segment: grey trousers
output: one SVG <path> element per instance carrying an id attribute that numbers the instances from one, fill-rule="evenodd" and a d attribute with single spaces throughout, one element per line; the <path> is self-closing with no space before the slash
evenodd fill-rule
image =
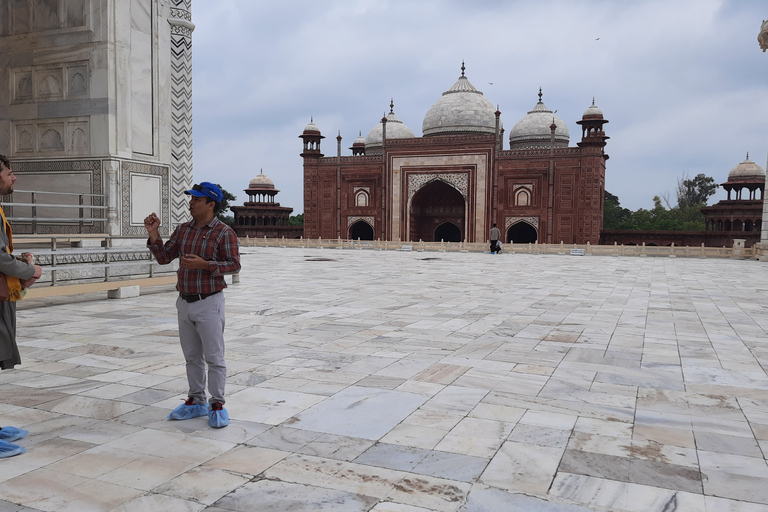
<path id="1" fill-rule="evenodd" d="M 207 366 L 208 388 L 210 395 L 210 403 L 219 402 L 224 403 L 226 372 L 224 339 L 223 335 L 225 324 L 225 302 L 223 292 L 189 304 L 179 297 L 176 304 L 177 308 L 180 342 L 186 362 L 186 370 L 189 388 L 188 396 L 194 399 L 195 403 L 202 404 L 206 403 L 206 364 Z"/>
<path id="2" fill-rule="evenodd" d="M 22 364 L 18 348 L 16 342 L 16 302 L 8 301 L 0 302 L 0 368 L 5 369 L 12 369 L 16 365 Z"/>

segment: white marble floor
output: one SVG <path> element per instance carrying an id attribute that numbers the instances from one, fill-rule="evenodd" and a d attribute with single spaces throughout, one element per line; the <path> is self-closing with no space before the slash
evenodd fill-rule
<path id="1" fill-rule="evenodd" d="M 177 337 L 173 289 L 150 289 L 137 299 L 108 300 L 102 295 L 21 301 L 17 326 L 24 365 L 0 374 L 0 424 L 27 428 L 26 454 L 0 460 L 0 511 L 275 511 L 471 512 L 492 511 L 559 512 L 768 512 L 768 334 L 768 265 L 752 261 L 654 258 L 630 258 L 245 248 L 240 282 L 226 289 L 229 427 L 209 429 L 206 417 L 175 423 L 164 418 L 186 395 L 184 367 Z"/>

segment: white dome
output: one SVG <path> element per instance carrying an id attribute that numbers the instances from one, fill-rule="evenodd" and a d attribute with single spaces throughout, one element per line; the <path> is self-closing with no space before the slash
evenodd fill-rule
<path id="1" fill-rule="evenodd" d="M 263 170 L 261 170 L 260 174 L 255 177 L 250 181 L 249 185 L 249 189 L 274 189 L 274 183 L 270 178 L 263 174 Z"/>
<path id="2" fill-rule="evenodd" d="M 496 108 L 482 93 L 474 87 L 464 75 L 464 67 L 462 63 L 462 74 L 454 85 L 439 98 L 430 108 L 424 118 L 422 126 L 423 136 L 464 133 L 484 133 L 495 134 L 495 114 Z"/>
<path id="3" fill-rule="evenodd" d="M 511 129 L 509 136 L 510 149 L 521 149 L 528 148 L 549 147 L 551 143 L 551 126 L 553 122 L 556 126 L 554 137 L 554 147 L 568 147 L 570 135 L 566 124 L 540 101 L 542 94 L 540 89 L 539 94 L 539 101 L 531 111 Z"/>
<path id="4" fill-rule="evenodd" d="M 311 120 L 309 124 L 305 127 L 303 131 L 304 133 L 311 132 L 315 132 L 320 133 L 320 129 L 316 126 L 311 117 Z"/>
<path id="5" fill-rule="evenodd" d="M 750 179 L 754 178 L 763 181 L 765 178 L 765 171 L 758 165 L 750 160 L 747 154 L 747 158 L 736 166 L 729 172 L 728 181 Z"/>
<path id="6" fill-rule="evenodd" d="M 390 113 L 386 116 L 387 122 L 386 135 L 387 139 L 398 139 L 415 138 L 414 133 L 396 117 L 393 111 L 393 101 L 390 105 L 391 108 Z M 364 141 L 366 148 L 382 146 L 383 133 L 382 123 L 380 122 L 371 129 Z"/>
<path id="7" fill-rule="evenodd" d="M 603 113 L 595 104 L 593 98 L 593 102 L 592 104 L 583 114 L 582 118 L 592 117 L 593 116 L 599 117 L 601 120 L 603 117 Z"/>

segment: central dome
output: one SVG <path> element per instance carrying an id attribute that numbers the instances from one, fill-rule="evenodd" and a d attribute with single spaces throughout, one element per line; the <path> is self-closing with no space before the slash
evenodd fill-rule
<path id="1" fill-rule="evenodd" d="M 470 134 L 479 133 L 494 134 L 496 119 L 495 114 L 496 108 L 483 94 L 473 86 L 465 76 L 465 67 L 462 62 L 462 74 L 454 85 L 439 98 L 430 108 L 424 118 L 422 128 L 423 136 L 451 134 Z"/>

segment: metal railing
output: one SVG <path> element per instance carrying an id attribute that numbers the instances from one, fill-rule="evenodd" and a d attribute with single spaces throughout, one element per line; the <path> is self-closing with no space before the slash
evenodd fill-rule
<path id="1" fill-rule="evenodd" d="M 78 232 L 83 233 L 84 222 L 95 222 L 102 223 L 102 229 L 105 229 L 106 217 L 95 217 L 95 210 L 106 210 L 108 206 L 88 204 L 85 203 L 85 198 L 100 198 L 104 203 L 107 195 L 101 194 L 93 194 L 35 191 L 15 190 L 13 194 L 30 194 L 31 202 L 8 202 L 3 205 L 7 207 L 26 207 L 31 208 L 31 216 L 26 217 L 13 214 L 6 218 L 12 222 L 32 222 L 32 234 L 37 234 L 37 223 L 56 222 L 62 222 L 66 223 L 77 222 L 79 227 Z M 47 217 L 38 215 L 38 208 L 49 208 L 78 209 L 78 217 Z M 39 196 L 46 196 L 49 195 L 78 197 L 78 204 L 52 204 L 38 201 Z M 85 210 L 91 210 L 90 216 L 85 217 Z"/>
<path id="2" fill-rule="evenodd" d="M 160 268 L 148 248 L 126 247 L 112 247 L 112 237 L 87 237 L 88 240 L 100 240 L 102 247 L 91 247 L 63 248 L 59 247 L 59 240 L 71 241 L 69 236 L 38 237 L 32 241 L 38 244 L 44 239 L 50 242 L 50 248 L 44 249 L 29 247 L 25 248 L 25 237 L 20 237 L 18 248 L 14 253 L 31 252 L 35 255 L 35 263 L 42 266 L 43 274 L 37 285 L 53 285 L 101 281 L 119 281 L 139 277 L 154 278 L 156 274 L 169 275 L 176 271 L 175 265 L 167 265 Z"/>
<path id="3" fill-rule="evenodd" d="M 604 256 L 668 257 L 705 258 L 735 258 L 754 259 L 759 255 L 756 247 L 735 247 L 675 246 L 619 245 L 565 244 L 542 244 L 535 243 L 508 243 L 502 245 L 502 254 L 536 254 Z M 246 237 L 238 239 L 243 247 L 286 247 L 330 249 L 391 250 L 437 252 L 489 252 L 489 242 L 476 243 L 462 242 L 419 242 L 377 240 L 372 241 L 341 239 L 319 239 L 253 238 Z"/>

